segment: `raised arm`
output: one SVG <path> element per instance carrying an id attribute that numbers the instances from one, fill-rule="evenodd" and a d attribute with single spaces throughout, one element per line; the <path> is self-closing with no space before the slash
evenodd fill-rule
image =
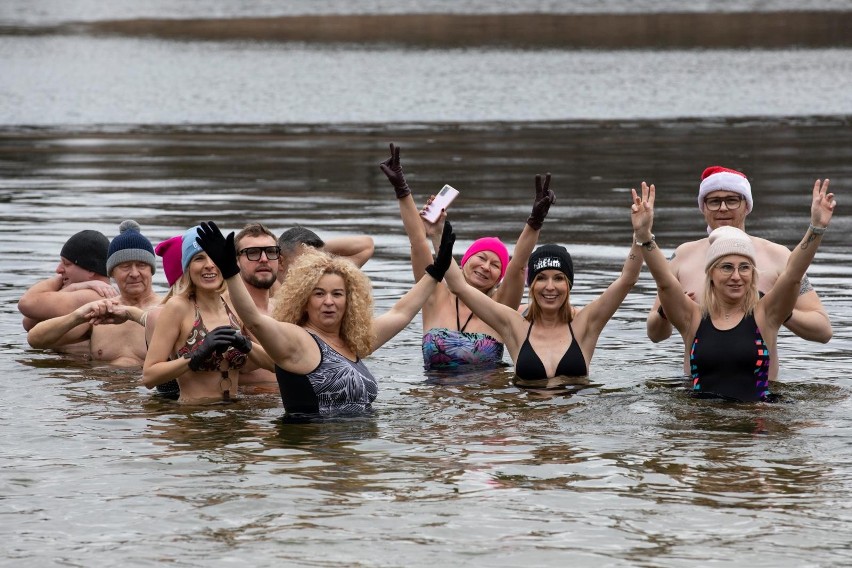
<path id="1" fill-rule="evenodd" d="M 643 258 L 639 245 L 634 242 L 631 247 L 620 274 L 601 295 L 582 309 L 579 318 L 586 318 L 585 332 L 582 342 L 588 345 L 588 349 L 593 349 L 602 330 L 615 313 L 638 280 L 643 262 Z"/>
<path id="2" fill-rule="evenodd" d="M 504 278 L 493 297 L 495 301 L 517 310 L 522 300 L 525 287 L 526 266 L 530 256 L 538 240 L 541 228 L 551 206 L 555 201 L 555 193 L 549 189 L 551 174 L 546 173 L 543 181 L 541 175 L 535 175 L 535 197 L 531 213 L 514 248 L 513 254 L 508 264 Z"/>
<path id="3" fill-rule="evenodd" d="M 230 233 L 226 239 L 213 221 L 201 223 L 197 241 L 219 269 L 228 284 L 229 296 L 235 310 L 248 331 L 255 337 L 271 359 L 280 366 L 285 367 L 295 360 L 301 359 L 305 352 L 318 349 L 310 335 L 300 327 L 286 322 L 280 322 L 259 311 L 239 274 L 234 243 L 234 232 Z"/>
<path id="4" fill-rule="evenodd" d="M 374 240 L 369 236 L 361 235 L 357 236 L 340 237 L 326 240 L 323 249 L 332 254 L 346 258 L 353 262 L 356 266 L 361 267 L 371 258 L 374 252 Z"/>
<path id="5" fill-rule="evenodd" d="M 406 233 L 409 239 L 411 250 L 412 271 L 415 279 L 419 280 L 425 273 L 425 268 L 433 262 L 431 247 L 419 211 L 413 198 L 400 163 L 400 148 L 391 143 L 390 148 L 391 156 L 383 162 L 379 166 L 392 185 L 399 203 L 400 213 Z"/>
<path id="6" fill-rule="evenodd" d="M 810 224 L 801 242 L 792 250 L 786 266 L 779 276 L 771 290 L 765 295 L 763 302 L 767 322 L 772 325 L 777 323 L 779 327 L 792 310 L 798 298 L 802 280 L 815 255 L 824 234 L 832 218 L 836 203 L 834 194 L 829 192 L 829 179 L 815 181 L 812 193 Z"/>
<path id="7" fill-rule="evenodd" d="M 452 249 L 456 238 L 449 223 L 445 223 L 442 233 L 442 237 L 434 263 L 426 268 L 427 275 L 423 277 L 387 312 L 374 320 L 373 327 L 376 339 L 372 349 L 375 350 L 392 338 L 408 325 L 429 298 L 443 278 L 452 263 Z"/>
<path id="8" fill-rule="evenodd" d="M 653 222 L 653 210 L 655 199 L 655 186 L 642 182 L 640 197 L 634 188 L 632 192 L 631 220 L 634 232 L 634 242 L 640 243 L 639 248 L 646 263 L 657 285 L 659 299 L 669 320 L 683 335 L 688 334 L 695 319 L 700 316 L 699 307 L 684 292 L 678 280 L 671 271 L 663 253 L 656 245 L 654 237 L 651 231 Z"/>

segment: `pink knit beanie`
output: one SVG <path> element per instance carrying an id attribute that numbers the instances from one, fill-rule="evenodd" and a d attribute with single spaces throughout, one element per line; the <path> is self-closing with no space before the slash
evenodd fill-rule
<path id="1" fill-rule="evenodd" d="M 485 237 L 477 240 L 467 249 L 463 256 L 460 264 L 463 267 L 469 258 L 475 254 L 484 251 L 488 251 L 498 255 L 501 265 L 500 280 L 504 277 L 509 260 L 509 254 L 505 245 L 496 237 Z"/>
<path id="2" fill-rule="evenodd" d="M 181 256 L 182 236 L 179 235 L 161 242 L 154 249 L 156 254 L 162 258 L 163 267 L 169 286 L 172 286 L 181 276 L 183 272 L 181 261 Z"/>

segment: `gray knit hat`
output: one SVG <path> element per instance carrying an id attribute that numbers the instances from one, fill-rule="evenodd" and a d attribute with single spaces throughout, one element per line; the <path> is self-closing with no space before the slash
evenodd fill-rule
<path id="1" fill-rule="evenodd" d="M 106 267 L 109 275 L 115 266 L 124 262 L 133 261 L 145 262 L 151 266 L 152 274 L 156 271 L 156 259 L 152 243 L 140 233 L 141 228 L 139 224 L 132 220 L 124 220 L 119 227 L 119 235 L 113 238 L 109 246 L 107 263 Z"/>
<path id="2" fill-rule="evenodd" d="M 61 249 L 60 256 L 85 269 L 103 276 L 108 276 L 106 266 L 109 244 L 109 239 L 100 232 L 93 230 L 82 230 L 68 239 Z"/>
<path id="3" fill-rule="evenodd" d="M 749 236 L 741 230 L 731 226 L 721 226 L 711 232 L 709 236 L 709 241 L 710 245 L 706 253 L 705 264 L 705 271 L 709 270 L 719 258 L 729 255 L 738 255 L 746 257 L 750 259 L 752 264 L 756 264 L 755 259 L 755 249 Z"/>

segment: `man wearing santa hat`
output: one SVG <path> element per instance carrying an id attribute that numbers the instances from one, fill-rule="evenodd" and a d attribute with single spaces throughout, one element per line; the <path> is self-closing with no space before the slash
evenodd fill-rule
<path id="1" fill-rule="evenodd" d="M 698 205 L 704 216 L 709 232 L 721 226 L 732 226 L 745 231 L 745 220 L 753 205 L 750 182 L 742 172 L 718 166 L 711 166 L 704 170 L 699 188 Z M 794 310 L 785 324 L 788 329 L 803 339 L 827 344 L 833 333 L 831 323 L 814 288 L 806 276 L 803 280 L 799 297 Z M 704 259 L 710 242 L 707 237 L 698 240 L 687 242 L 677 247 L 670 261 L 670 267 L 687 293 L 694 299 L 701 297 L 705 282 Z M 759 290 L 764 293 L 771 289 L 779 275 L 783 270 L 791 253 L 786 247 L 761 238 L 750 236 L 756 252 L 756 264 L 759 274 Z M 648 337 L 655 343 L 671 337 L 672 327 L 656 299 L 646 323 Z M 689 375 L 689 359 L 686 351 L 683 370 Z M 773 364 L 777 366 L 777 357 L 772 357 Z"/>

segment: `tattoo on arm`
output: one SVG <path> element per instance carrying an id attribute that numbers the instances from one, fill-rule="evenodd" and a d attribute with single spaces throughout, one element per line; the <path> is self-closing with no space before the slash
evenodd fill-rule
<path id="1" fill-rule="evenodd" d="M 635 254 L 631 252 L 628 257 L 631 260 L 635 260 L 636 256 Z"/>
<path id="2" fill-rule="evenodd" d="M 810 234 L 807 239 L 801 245 L 801 249 L 803 250 L 807 249 L 810 244 L 811 243 L 815 240 L 816 236 L 814 234 Z"/>
<path id="3" fill-rule="evenodd" d="M 799 295 L 803 295 L 810 291 L 815 290 L 809 279 L 807 275 L 805 275 L 802 280 Z"/>

